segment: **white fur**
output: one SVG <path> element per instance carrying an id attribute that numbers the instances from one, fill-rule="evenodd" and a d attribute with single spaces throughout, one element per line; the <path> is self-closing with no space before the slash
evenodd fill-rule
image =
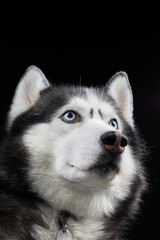
<path id="1" fill-rule="evenodd" d="M 56 211 L 52 211 L 51 208 L 45 208 L 41 206 L 40 205 L 39 209 L 41 213 L 41 215 L 43 219 L 46 226 L 49 226 L 46 228 L 44 228 L 38 225 L 34 224 L 32 228 L 32 236 L 33 236 L 35 240 L 51 240 L 56 239 L 56 235 L 58 230 L 57 222 L 57 215 Z"/>
<path id="2" fill-rule="evenodd" d="M 112 77 L 113 81 L 111 84 L 111 86 L 109 88 L 109 92 L 108 92 L 116 102 L 117 105 L 120 109 L 123 114 L 123 115 L 128 123 L 133 126 L 133 97 L 127 74 L 124 72 L 119 72 Z"/>
<path id="3" fill-rule="evenodd" d="M 8 116 L 8 127 L 10 127 L 15 118 L 20 114 L 24 112 L 29 109 L 32 105 L 34 105 L 37 100 L 38 100 L 40 91 L 49 86 L 49 83 L 40 69 L 34 66 L 30 66 L 26 71 L 22 78 L 21 79 L 16 89 L 16 91 L 12 102 L 11 109 Z"/>
<path id="4" fill-rule="evenodd" d="M 97 240 L 101 239 L 104 233 L 104 227 L 103 222 L 98 221 L 98 220 L 87 218 L 85 219 L 80 219 L 80 220 L 76 222 L 71 219 L 72 220 L 68 221 L 68 229 L 69 227 L 72 231 L 72 235 L 73 234 L 75 240 L 92 240 L 97 239 Z"/>
<path id="5" fill-rule="evenodd" d="M 85 218 L 84 220 L 83 218 L 78 220 L 79 221 L 74 221 L 71 217 L 67 222 L 67 226 L 74 238 L 74 240 L 97 240 L 101 239 L 104 233 L 104 226 L 103 222 L 95 219 Z M 51 240 L 56 239 L 57 231 L 58 233 L 57 220 L 57 216 L 51 212 L 47 209 L 43 209 L 42 216 L 45 220 L 46 225 L 47 223 L 48 228 L 44 228 L 40 226 L 36 225 L 33 226 L 32 235 L 35 239 L 36 240 Z M 108 237 L 109 240 L 109 236 L 105 236 Z"/>
<path id="6" fill-rule="evenodd" d="M 88 173 L 87 168 L 94 164 L 102 150 L 99 141 L 101 135 L 108 131 L 115 130 L 108 124 L 110 119 L 115 118 L 118 120 L 120 128 L 119 131 L 122 131 L 123 125 L 115 112 L 112 106 L 107 103 L 103 102 L 94 95 L 93 92 L 88 90 L 88 99 L 74 98 L 65 106 L 56 113 L 51 123 L 35 125 L 28 130 L 26 132 L 23 139 L 24 143 L 30 152 L 32 157 L 30 160 L 31 169 L 29 176 L 33 183 L 33 188 L 37 191 L 56 209 L 67 209 L 77 216 L 89 217 L 97 219 L 101 217 L 105 213 L 108 217 L 112 215 L 119 201 L 125 199 L 128 195 L 129 188 L 135 172 L 135 163 L 129 147 L 127 146 L 122 156 L 120 167 L 120 172 L 116 175 L 112 174 L 107 177 L 101 177 Z M 68 109 L 77 110 L 82 115 L 83 121 L 79 123 L 71 124 L 64 123 L 59 117 Z M 101 109 L 102 113 L 105 117 L 103 121 L 97 113 L 91 120 L 89 117 L 89 112 L 91 108 L 94 108 L 94 112 L 98 112 L 98 109 Z"/>

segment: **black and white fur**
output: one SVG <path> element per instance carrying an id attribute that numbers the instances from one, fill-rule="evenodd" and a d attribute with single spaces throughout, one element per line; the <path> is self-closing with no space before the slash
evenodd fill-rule
<path id="1" fill-rule="evenodd" d="M 135 126 L 133 118 L 133 100 L 131 88 L 126 73 L 122 72 L 115 74 L 103 88 L 91 88 L 79 86 L 70 86 L 66 85 L 52 86 L 45 77 L 41 70 L 34 66 L 30 66 L 27 70 L 18 84 L 8 116 L 7 133 L 0 150 L 0 239 L 7 240 L 48 240 L 55 239 L 59 228 L 58 220 L 60 211 L 66 211 L 70 213 L 66 220 L 67 225 L 75 240 L 115 240 L 120 238 L 127 220 L 134 217 L 139 205 L 141 194 L 145 188 L 145 175 L 142 163 L 144 152 L 144 146 Z M 111 151 L 106 148 L 106 143 L 102 142 L 102 136 L 111 132 L 127 138 L 127 143 L 122 152 Z M 72 111 L 77 117 L 74 122 L 66 122 L 67 111 Z"/>

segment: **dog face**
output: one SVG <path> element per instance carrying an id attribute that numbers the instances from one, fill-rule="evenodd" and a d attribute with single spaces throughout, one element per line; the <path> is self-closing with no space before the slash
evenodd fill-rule
<path id="1" fill-rule="evenodd" d="M 51 159 L 54 159 L 52 172 L 58 174 L 60 177 L 73 183 L 77 183 L 87 187 L 96 187 L 100 185 L 105 185 L 107 180 L 114 178 L 116 174 L 120 171 L 121 158 L 125 158 L 127 154 L 127 146 L 124 153 L 117 151 L 107 150 L 107 144 L 105 145 L 102 140 L 102 135 L 111 133 L 113 139 L 117 132 L 121 136 L 123 127 L 120 119 L 111 105 L 98 98 L 92 90 L 88 90 L 85 99 L 78 97 L 74 97 L 64 106 L 59 110 L 56 113 L 51 121 L 49 131 L 51 134 L 51 152 L 52 156 Z M 109 146 L 116 144 L 116 138 L 114 143 L 108 144 Z"/>
<path id="2" fill-rule="evenodd" d="M 28 180 L 31 184 L 34 191 L 38 191 L 45 199 L 58 208 L 75 209 L 74 205 L 79 204 L 79 214 L 83 210 L 83 214 L 86 210 L 81 206 L 85 203 L 95 196 L 97 191 L 101 197 L 107 199 L 108 206 L 104 213 L 108 214 L 113 211 L 113 205 L 116 204 L 116 199 L 121 200 L 127 196 L 129 187 L 131 183 L 136 170 L 136 165 L 133 150 L 129 143 L 128 128 L 131 134 L 134 125 L 132 116 L 133 106 L 132 94 L 126 73 L 119 72 L 106 84 L 105 88 L 93 89 L 95 88 L 65 86 L 61 87 L 54 87 L 50 86 L 43 73 L 35 67 L 30 67 L 22 78 L 17 88 L 9 114 L 8 128 L 12 135 L 18 134 L 28 154 Z M 71 199 L 77 197 L 74 203 Z M 59 202 L 61 198 L 61 205 Z"/>

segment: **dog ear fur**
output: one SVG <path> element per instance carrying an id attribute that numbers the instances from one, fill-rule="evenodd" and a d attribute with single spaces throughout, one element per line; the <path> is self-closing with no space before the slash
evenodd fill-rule
<path id="1" fill-rule="evenodd" d="M 39 98 L 40 96 L 40 91 L 41 91 L 46 88 L 49 87 L 49 83 L 45 76 L 40 69 L 35 66 L 30 66 L 25 72 L 20 81 L 16 89 L 10 109 L 8 116 L 8 127 L 10 127 L 14 119 L 19 115 L 30 108 L 30 107 L 34 105 Z"/>
<path id="2" fill-rule="evenodd" d="M 126 121 L 130 123 L 131 124 L 133 124 L 133 96 L 130 84 L 126 73 L 121 71 L 122 72 L 117 72 L 109 81 L 106 85 L 105 87 L 107 90 L 107 92 L 116 103 L 120 111 L 124 117 Z"/>

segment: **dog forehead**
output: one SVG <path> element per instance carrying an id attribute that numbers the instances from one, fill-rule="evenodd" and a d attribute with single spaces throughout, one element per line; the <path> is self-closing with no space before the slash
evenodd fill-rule
<path id="1" fill-rule="evenodd" d="M 108 111 L 113 111 L 113 106 L 111 106 L 110 102 L 109 102 L 106 100 L 93 89 L 87 88 L 86 89 L 86 95 L 84 96 L 75 96 L 72 98 L 70 100 L 68 104 L 71 106 L 76 108 L 77 107 L 82 110 L 87 110 L 87 111 L 91 109 L 99 110 L 100 108 L 103 111 L 105 111 L 105 108 L 108 113 L 110 112 Z"/>

